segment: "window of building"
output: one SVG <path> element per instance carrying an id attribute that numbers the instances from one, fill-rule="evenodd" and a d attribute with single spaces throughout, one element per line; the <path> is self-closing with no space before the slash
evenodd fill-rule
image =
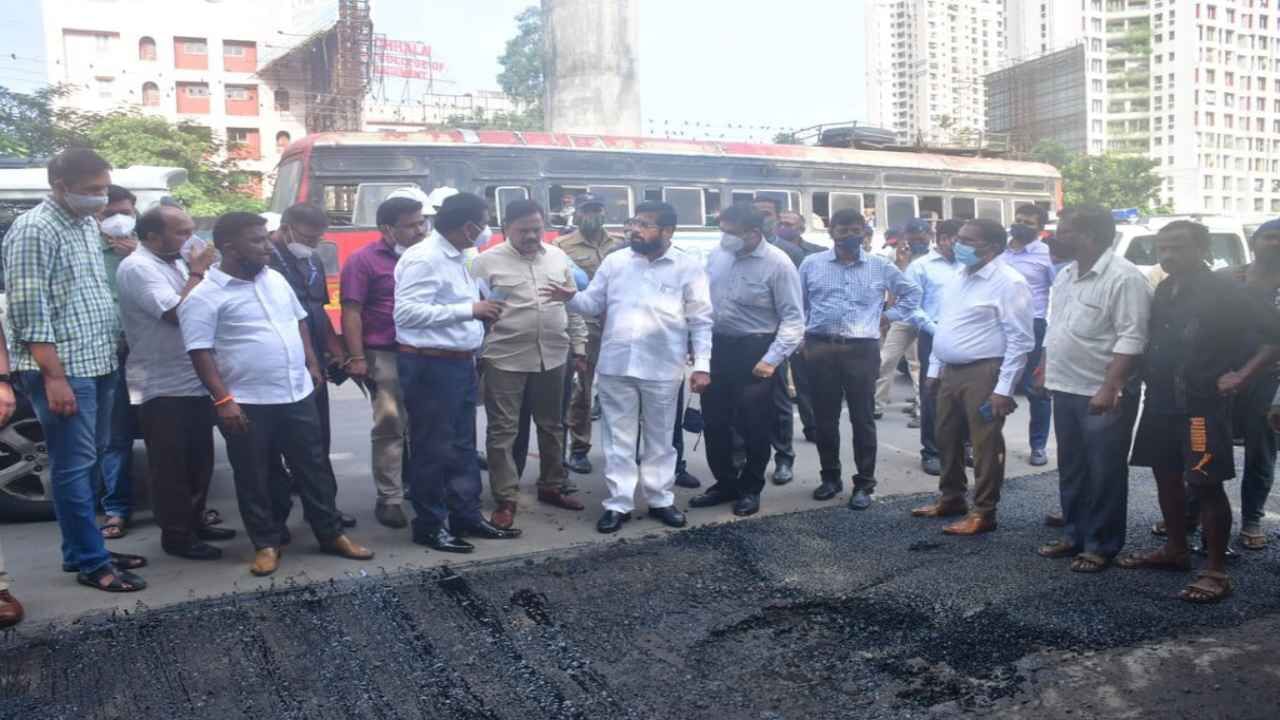
<path id="1" fill-rule="evenodd" d="M 282 89 L 278 89 L 274 91 L 274 109 L 277 111 L 290 111 L 290 96 L 288 90 Z"/>
<path id="2" fill-rule="evenodd" d="M 138 54 L 139 61 L 155 61 L 157 58 L 156 44 L 153 38 L 145 36 L 139 39 Z"/>
<path id="3" fill-rule="evenodd" d="M 193 55 L 207 55 L 208 51 L 207 42 L 202 39 L 188 39 L 180 41 L 182 49 L 186 54 Z"/>
<path id="4" fill-rule="evenodd" d="M 142 105 L 150 107 L 154 107 L 160 105 L 160 96 L 157 84 L 153 82 L 145 82 L 142 87 Z"/>

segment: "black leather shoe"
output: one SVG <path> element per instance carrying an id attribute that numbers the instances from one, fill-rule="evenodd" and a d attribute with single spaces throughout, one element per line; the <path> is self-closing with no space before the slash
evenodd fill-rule
<path id="1" fill-rule="evenodd" d="M 573 453 L 565 464 L 565 467 L 572 472 L 580 474 L 591 474 L 593 467 L 585 453 Z"/>
<path id="2" fill-rule="evenodd" d="M 474 550 L 474 546 L 466 541 L 456 537 L 447 530 L 442 528 L 424 536 L 414 536 L 413 541 L 418 544 L 424 545 L 434 550 L 452 553 L 469 553 Z"/>
<path id="3" fill-rule="evenodd" d="M 710 507 L 726 503 L 732 502 L 736 499 L 733 494 L 723 491 L 713 486 L 705 492 L 690 499 L 689 504 L 690 508 L 701 508 Z"/>
<path id="4" fill-rule="evenodd" d="M 760 498 L 759 494 L 752 493 L 741 496 L 735 503 L 733 509 L 733 514 L 742 517 L 750 516 L 756 514 L 760 508 Z"/>
<path id="5" fill-rule="evenodd" d="M 855 489 L 848 504 L 849 508 L 855 510 L 864 510 L 870 507 L 874 503 L 873 494 L 861 489 Z"/>
<path id="6" fill-rule="evenodd" d="M 597 524 L 597 528 L 598 532 L 606 534 L 614 533 L 621 529 L 623 523 L 631 519 L 631 514 L 608 510 L 602 515 Z"/>
<path id="7" fill-rule="evenodd" d="M 687 523 L 686 515 L 673 506 L 658 508 L 649 508 L 648 513 L 649 517 L 656 519 L 670 527 L 677 528 L 684 527 Z"/>
<path id="8" fill-rule="evenodd" d="M 347 513 L 339 512 L 342 527 L 347 528 L 354 528 L 357 524 L 357 519 L 353 516 Z"/>
<path id="9" fill-rule="evenodd" d="M 197 541 L 185 546 L 161 546 L 165 553 L 171 555 L 191 560 L 216 560 L 221 558 L 223 554 L 221 549 L 204 542 Z"/>
<path id="10" fill-rule="evenodd" d="M 674 484 L 678 487 L 689 489 L 695 489 L 701 486 L 700 480 L 683 469 L 676 472 Z"/>
<path id="11" fill-rule="evenodd" d="M 793 467 L 788 463 L 783 462 L 775 464 L 775 469 L 772 476 L 772 482 L 776 485 L 785 485 L 791 482 L 794 478 Z"/>
<path id="12" fill-rule="evenodd" d="M 198 528 L 194 533 L 197 539 L 203 541 L 227 541 L 235 538 L 237 534 L 235 530 L 209 526 Z"/>
<path id="13" fill-rule="evenodd" d="M 522 530 L 515 528 L 503 529 L 482 518 L 469 526 L 464 528 L 459 528 L 459 535 L 490 540 L 516 539 L 522 535 Z"/>
<path id="14" fill-rule="evenodd" d="M 814 500 L 825 501 L 831 499 L 843 491 L 843 486 L 841 482 L 823 480 L 821 484 L 813 493 Z"/>

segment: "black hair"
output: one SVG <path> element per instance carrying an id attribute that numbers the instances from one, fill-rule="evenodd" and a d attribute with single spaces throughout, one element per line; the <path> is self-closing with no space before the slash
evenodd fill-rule
<path id="1" fill-rule="evenodd" d="M 1049 214 L 1046 209 L 1037 205 L 1029 204 L 1026 204 L 1015 207 L 1015 218 L 1020 215 L 1025 216 L 1035 216 L 1040 229 L 1042 229 L 1048 224 Z"/>
<path id="2" fill-rule="evenodd" d="M 945 236 L 952 237 L 956 236 L 967 221 L 962 219 L 952 218 L 943 221 L 938 224 L 936 232 L 937 236 Z"/>
<path id="3" fill-rule="evenodd" d="M 1002 253 L 1007 246 L 1008 236 L 1006 228 L 1000 223 L 994 220 L 987 218 L 978 218 L 966 221 L 965 225 L 973 225 L 978 227 L 982 234 L 984 241 L 995 246 Z"/>
<path id="4" fill-rule="evenodd" d="M 677 212 L 673 206 L 667 203 L 658 201 L 647 201 L 639 204 L 634 212 L 638 215 L 642 213 L 654 213 L 657 217 L 657 225 L 661 228 L 673 228 L 677 226 L 678 220 Z"/>
<path id="5" fill-rule="evenodd" d="M 440 206 L 434 221 L 435 228 L 442 233 L 451 232 L 471 223 L 483 228 L 487 223 L 489 211 L 489 206 L 485 199 L 472 193 L 460 192 L 447 198 Z"/>
<path id="6" fill-rule="evenodd" d="M 829 227 L 833 228 L 839 225 L 860 225 L 865 227 L 866 223 L 864 216 L 856 210 L 851 208 L 845 208 L 833 214 L 829 223 Z"/>
<path id="7" fill-rule="evenodd" d="M 773 206 L 775 215 L 781 213 L 783 209 L 781 201 L 775 197 L 767 195 L 757 195 L 752 199 L 751 204 L 759 203 L 762 202 L 771 204 Z"/>
<path id="8" fill-rule="evenodd" d="M 728 222 L 746 231 L 753 230 L 763 232 L 764 216 L 747 205 L 730 205 L 719 214 L 719 222 Z"/>
<path id="9" fill-rule="evenodd" d="M 136 207 L 137 201 L 136 195 L 126 188 L 113 184 L 108 186 L 108 191 L 107 196 L 109 204 L 125 200 L 127 200 Z"/>
<path id="10" fill-rule="evenodd" d="M 162 234 L 166 229 L 166 208 L 173 206 L 158 205 L 143 213 L 139 218 L 135 227 L 135 233 L 138 239 L 145 241 L 152 234 Z"/>
<path id="11" fill-rule="evenodd" d="M 1210 242 L 1210 233 L 1207 227 L 1202 224 L 1187 220 L 1177 220 L 1166 225 L 1159 230 L 1158 234 L 1163 234 L 1180 231 L 1187 231 L 1199 247 L 1208 249 Z"/>
<path id="12" fill-rule="evenodd" d="M 112 169 L 111 164 L 91 149 L 84 148 L 71 148 L 61 152 L 52 158 L 47 167 L 47 174 L 50 187 L 58 180 L 72 183 L 79 180 L 95 176 Z"/>
<path id="13" fill-rule="evenodd" d="M 299 203 L 291 206 L 284 211 L 281 218 L 281 224 L 290 226 L 299 225 L 314 228 L 327 228 L 329 224 L 328 217 L 324 211 L 313 205 L 305 203 Z"/>
<path id="14" fill-rule="evenodd" d="M 217 247 L 221 248 L 240 237 L 247 228 L 266 225 L 267 220 L 259 215 L 247 212 L 231 212 L 218 217 L 213 226 L 212 231 L 214 243 Z"/>
<path id="15" fill-rule="evenodd" d="M 798 219 L 802 227 L 807 227 L 807 222 L 804 216 L 804 214 L 797 210 L 784 210 L 778 213 L 779 217 L 786 214 L 795 215 Z"/>
<path id="16" fill-rule="evenodd" d="M 545 219 L 546 215 L 544 210 L 540 204 L 535 201 L 527 199 L 521 199 L 510 202 L 505 208 L 502 217 L 502 225 L 505 229 L 509 224 L 515 221 L 535 214 Z"/>
<path id="17" fill-rule="evenodd" d="M 1089 237 L 1092 244 L 1097 247 L 1110 247 L 1115 241 L 1116 225 L 1114 217 L 1109 209 L 1095 204 L 1086 204 L 1063 209 L 1059 216 L 1060 220 L 1059 229 L 1064 221 L 1070 220 L 1074 229 Z"/>
<path id="18" fill-rule="evenodd" d="M 407 197 L 394 197 L 383 201 L 379 206 L 376 212 L 376 223 L 378 227 L 389 226 L 397 226 L 403 216 L 423 210 L 423 205 L 420 201 Z"/>

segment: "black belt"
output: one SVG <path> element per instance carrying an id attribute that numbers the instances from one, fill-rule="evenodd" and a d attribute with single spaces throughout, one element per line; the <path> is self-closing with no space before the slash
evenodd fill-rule
<path id="1" fill-rule="evenodd" d="M 805 338 L 805 342 L 851 345 L 870 343 L 878 343 L 879 339 L 865 338 L 853 338 L 831 335 L 806 333 Z"/>
<path id="2" fill-rule="evenodd" d="M 757 340 L 772 342 L 776 337 L 776 333 L 762 333 L 754 334 L 734 335 L 723 333 L 713 333 L 713 340 L 718 338 L 730 341 Z"/>

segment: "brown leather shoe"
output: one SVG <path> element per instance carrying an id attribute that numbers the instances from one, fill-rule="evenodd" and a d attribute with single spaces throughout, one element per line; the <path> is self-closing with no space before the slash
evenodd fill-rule
<path id="1" fill-rule="evenodd" d="M 375 554 L 372 550 L 359 545 L 345 535 L 340 535 L 329 542 L 322 544 L 321 549 L 325 553 L 353 560 L 371 560 Z"/>
<path id="2" fill-rule="evenodd" d="M 963 536 L 971 536 L 993 531 L 998 527 L 993 518 L 983 516 L 975 514 L 971 514 L 962 520 L 944 528 L 943 533 L 948 535 Z"/>
<path id="3" fill-rule="evenodd" d="M 911 511 L 912 517 L 925 518 L 938 518 L 951 517 L 965 515 L 968 511 L 967 505 L 962 502 L 958 503 L 949 503 L 939 502 L 931 505 L 916 508 Z"/>
<path id="4" fill-rule="evenodd" d="M 585 506 L 579 501 L 565 494 L 558 488 L 539 489 L 538 494 L 538 501 L 564 509 L 578 511 L 583 510 Z"/>
<path id="5" fill-rule="evenodd" d="M 256 551 L 254 561 L 250 568 L 251 573 L 256 576 L 263 577 L 273 574 L 278 568 L 280 559 L 280 552 L 279 548 L 267 547 Z"/>
<path id="6" fill-rule="evenodd" d="M 0 628 L 7 628 L 15 625 L 23 619 L 24 615 L 24 609 L 20 602 L 7 590 L 0 591 Z"/>
<path id="7" fill-rule="evenodd" d="M 517 510 L 517 503 L 510 501 L 499 502 L 498 507 L 491 517 L 490 522 L 496 527 L 503 530 L 507 530 L 512 528 Z"/>

